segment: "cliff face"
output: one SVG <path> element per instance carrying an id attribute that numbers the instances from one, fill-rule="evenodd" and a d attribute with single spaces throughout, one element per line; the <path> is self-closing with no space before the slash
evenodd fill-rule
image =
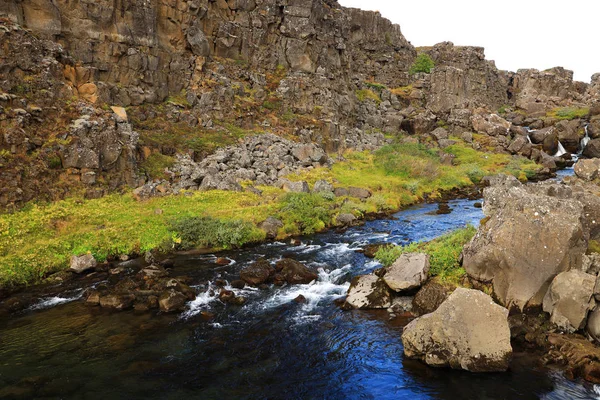
<path id="1" fill-rule="evenodd" d="M 65 0 L 4 0 L 0 5 L 0 127 L 3 134 L 0 138 L 0 207 L 36 199 L 57 199 L 79 189 L 89 196 L 98 196 L 125 185 L 138 186 L 146 181 L 165 177 L 161 171 L 175 160 L 176 154 L 187 154 L 198 163 L 217 147 L 232 144 L 247 134 L 268 131 L 303 142 L 315 142 L 331 152 L 373 145 L 370 132 L 427 134 L 440 124 L 456 134 L 476 130 L 471 121 L 473 114 L 489 115 L 506 105 L 519 108 L 530 117 L 540 117 L 554 107 L 583 105 L 598 100 L 598 78 L 591 86 L 573 81 L 571 72 L 559 68 L 547 71 L 521 70 L 516 73 L 500 72 L 479 47 L 459 47 L 447 42 L 419 50 L 431 56 L 436 66 L 429 74 L 408 74 L 418 52 L 403 36 L 400 29 L 378 13 L 342 7 L 334 0 Z M 111 106 L 127 107 L 128 120 L 112 112 Z M 496 148 L 505 151 L 513 138 L 503 138 Z M 532 126 L 536 121 L 514 114 Z"/>
<path id="2" fill-rule="evenodd" d="M 90 71 L 84 76 L 78 76 L 74 84 L 97 83 L 99 99 L 125 106 L 164 100 L 170 94 L 178 94 L 183 89 L 193 89 L 192 76 L 201 74 L 207 62 L 217 58 L 233 59 L 255 72 L 269 71 L 280 65 L 291 71 L 313 74 L 321 70 L 345 83 L 352 77 L 361 74 L 387 84 L 399 86 L 407 81 L 406 72 L 415 55 L 415 51 L 402 35 L 399 27 L 382 18 L 378 13 L 341 8 L 336 1 L 270 0 L 263 1 L 245 0 L 194 1 L 172 0 L 109 0 L 72 2 L 65 0 L 29 0 L 21 2 L 10 0 L 1 5 L 0 12 L 37 34 L 60 43 L 71 57 Z"/>

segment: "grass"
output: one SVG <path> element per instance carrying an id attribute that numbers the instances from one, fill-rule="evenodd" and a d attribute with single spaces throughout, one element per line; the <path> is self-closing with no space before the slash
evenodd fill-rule
<path id="1" fill-rule="evenodd" d="M 391 93 L 392 93 L 404 99 L 408 99 L 411 95 L 413 90 L 413 86 L 411 85 L 407 85 L 409 86 L 405 86 L 391 89 Z"/>
<path id="2" fill-rule="evenodd" d="M 360 102 L 364 102 L 369 99 L 374 101 L 378 104 L 382 103 L 381 102 L 381 99 L 379 95 L 374 92 L 370 89 L 360 89 L 362 90 L 357 90 L 355 93 L 357 98 Z"/>
<path id="3" fill-rule="evenodd" d="M 394 210 L 418 202 L 426 196 L 435 197 L 442 190 L 471 185 L 484 174 L 507 172 L 526 176 L 525 171 L 533 171 L 537 166 L 526 160 L 505 155 L 481 153 L 459 143 L 444 150 L 455 155 L 455 165 L 442 165 L 439 153 L 417 144 L 405 143 L 385 146 L 376 152 L 349 152 L 344 155 L 347 161 L 335 163 L 332 168 L 318 168 L 288 177 L 294 180 L 306 180 L 311 186 L 319 179 L 325 179 L 339 187 L 357 186 L 369 189 L 374 194 L 364 201 L 354 198 L 309 194 L 288 194 L 274 187 L 260 187 L 263 193 L 211 191 L 186 193 L 175 196 L 160 197 L 140 202 L 135 201 L 130 193 L 112 195 L 99 199 L 72 198 L 45 205 L 31 204 L 14 214 L 0 214 L 0 288 L 39 282 L 49 274 L 67 268 L 70 256 L 91 252 L 100 262 L 122 254 L 141 254 L 152 249 L 170 250 L 178 246 L 205 246 L 234 247 L 262 239 L 265 235 L 255 227 L 271 215 L 282 220 L 284 226 L 280 231 L 280 236 L 313 233 L 330 227 L 339 213 L 351 213 L 358 217 L 368 213 Z M 164 160 L 156 159 L 157 170 Z"/>
<path id="4" fill-rule="evenodd" d="M 476 233 L 476 228 L 468 224 L 467 227 L 453 231 L 429 242 L 415 242 L 405 246 L 389 246 L 379 249 L 376 254 L 376 259 L 382 263 L 385 267 L 390 266 L 401 254 L 408 253 L 424 253 L 430 255 L 430 275 L 439 277 L 443 282 L 458 284 L 465 274 L 465 270 L 459 265 L 459 257 L 465 244 L 469 242 Z"/>
<path id="5" fill-rule="evenodd" d="M 557 108 L 547 113 L 547 116 L 555 119 L 562 120 L 572 120 L 578 118 L 582 118 L 586 117 L 589 113 L 589 108 L 583 108 L 565 107 L 563 108 Z"/>

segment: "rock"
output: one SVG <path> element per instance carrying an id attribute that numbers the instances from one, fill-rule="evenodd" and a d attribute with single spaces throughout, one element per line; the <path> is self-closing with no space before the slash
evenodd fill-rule
<path id="1" fill-rule="evenodd" d="M 567 368 L 566 375 L 573 379 L 580 377 L 588 381 L 595 383 L 600 383 L 600 348 L 584 338 L 581 335 L 552 333 L 548 335 L 548 343 L 551 345 L 552 351 L 555 355 L 552 357 L 566 364 Z"/>
<path id="2" fill-rule="evenodd" d="M 217 257 L 215 261 L 215 264 L 222 266 L 224 266 L 228 265 L 232 263 L 232 260 L 229 259 L 224 257 Z"/>
<path id="3" fill-rule="evenodd" d="M 600 308 L 596 307 L 597 308 L 589 313 L 586 325 L 586 332 L 593 338 L 598 342 L 600 342 Z"/>
<path id="4" fill-rule="evenodd" d="M 577 119 L 569 121 L 565 120 L 561 121 L 554 125 L 555 130 L 557 131 L 558 139 L 566 150 L 571 153 L 575 154 L 578 152 L 580 144 L 580 138 L 578 132 L 580 124 L 580 120 Z"/>
<path id="5" fill-rule="evenodd" d="M 283 277 L 288 284 L 307 284 L 317 279 L 318 275 L 299 262 L 288 258 L 284 258 L 276 263 L 276 269 Z"/>
<path id="6" fill-rule="evenodd" d="M 588 158 L 600 158 L 600 139 L 591 139 L 586 146 L 583 151 L 583 156 L 587 157 Z"/>
<path id="7" fill-rule="evenodd" d="M 467 370 L 473 372 L 490 372 L 507 370 L 512 354 L 508 321 L 508 310 L 494 303 L 491 297 L 477 290 L 457 288 L 435 312 L 417 318 L 409 323 L 403 330 L 402 339 L 405 355 L 410 358 L 417 358 L 432 366 Z"/>
<path id="8" fill-rule="evenodd" d="M 413 312 L 419 315 L 429 314 L 433 312 L 444 302 L 454 289 L 454 287 L 442 285 L 436 280 L 433 279 L 426 282 L 416 294 L 413 299 Z"/>
<path id="9" fill-rule="evenodd" d="M 266 259 L 260 259 L 249 266 L 244 268 L 240 273 L 240 278 L 248 284 L 254 286 L 258 286 L 266 282 L 275 274 L 275 270 Z"/>
<path id="10" fill-rule="evenodd" d="M 442 127 L 438 127 L 429 134 L 435 139 L 435 140 L 439 142 L 439 141 L 444 139 L 448 139 L 449 135 L 448 131 Z"/>
<path id="11" fill-rule="evenodd" d="M 87 297 L 85 301 L 86 305 L 96 306 L 100 305 L 100 293 L 93 289 L 88 291 Z"/>
<path id="12" fill-rule="evenodd" d="M 390 288 L 396 292 L 404 292 L 413 290 L 420 287 L 427 279 L 430 266 L 429 261 L 429 256 L 421 253 L 405 253 L 400 256 L 391 266 L 387 267 L 383 279 Z"/>
<path id="13" fill-rule="evenodd" d="M 118 122 L 124 123 L 128 122 L 128 117 L 125 108 L 117 106 L 111 106 L 111 108 L 115 115 Z"/>
<path id="14" fill-rule="evenodd" d="M 385 309 L 391 306 L 391 296 L 389 288 L 382 279 L 375 275 L 369 274 L 354 277 L 349 288 L 345 303 L 352 308 L 365 309 Z"/>
<path id="15" fill-rule="evenodd" d="M 231 287 L 237 289 L 244 289 L 244 288 L 246 284 L 243 280 L 239 279 L 241 280 L 233 280 L 231 283 Z"/>
<path id="16" fill-rule="evenodd" d="M 183 294 L 171 288 L 170 290 L 163 292 L 160 296 L 158 300 L 159 307 L 162 312 L 167 312 L 181 311 L 185 309 L 185 305 L 187 301 L 187 297 Z"/>
<path id="17" fill-rule="evenodd" d="M 380 243 L 376 244 L 370 244 L 363 246 L 362 250 L 361 252 L 368 258 L 375 258 L 376 253 L 383 247 L 389 246 L 389 244 L 385 243 Z"/>
<path id="18" fill-rule="evenodd" d="M 352 226 L 356 220 L 356 218 L 353 214 L 347 213 L 341 213 L 343 214 L 339 214 L 336 218 L 336 221 L 337 225 L 344 226 Z"/>
<path id="19" fill-rule="evenodd" d="M 125 310 L 133 307 L 133 303 L 135 299 L 135 296 L 131 294 L 109 294 L 100 296 L 99 303 L 101 307 L 106 308 L 112 308 L 118 310 Z"/>
<path id="20" fill-rule="evenodd" d="M 580 271 L 572 270 L 574 271 L 563 272 L 557 275 L 554 279 L 543 300 L 543 310 L 551 314 L 551 322 L 555 324 L 561 329 L 570 333 L 585 327 L 588 311 L 594 307 L 596 301 L 592 298 L 596 279 L 594 276 Z"/>
<path id="21" fill-rule="evenodd" d="M 337 197 L 341 197 L 348 196 L 349 194 L 348 189 L 344 188 L 335 188 L 334 191 L 334 195 Z"/>
<path id="22" fill-rule="evenodd" d="M 333 193 L 334 189 L 333 185 L 328 182 L 324 180 L 318 180 L 315 184 L 312 191 L 314 193 Z"/>
<path id="23" fill-rule="evenodd" d="M 282 189 L 287 192 L 300 193 L 309 193 L 309 187 L 307 182 L 306 181 L 296 182 L 288 181 L 290 180 L 285 180 L 282 186 Z"/>
<path id="24" fill-rule="evenodd" d="M 358 198 L 362 200 L 366 199 L 370 197 L 371 197 L 371 192 L 368 190 L 363 188 L 353 187 L 348 187 L 347 190 L 348 190 L 348 194 L 349 196 Z"/>
<path id="25" fill-rule="evenodd" d="M 268 217 L 265 221 L 260 224 L 260 229 L 266 232 L 266 237 L 269 239 L 275 239 L 278 235 L 279 229 L 283 227 L 282 221 L 276 218 L 272 217 Z"/>
<path id="26" fill-rule="evenodd" d="M 600 158 L 593 158 L 591 159 L 580 159 L 574 166 L 574 171 L 577 177 L 587 181 L 591 181 L 599 177 L 600 171 Z"/>
<path id="27" fill-rule="evenodd" d="M 92 254 L 89 253 L 84 255 L 78 256 L 71 256 L 70 266 L 69 270 L 78 274 L 94 269 L 97 265 L 97 262 Z"/>
<path id="28" fill-rule="evenodd" d="M 522 310 L 530 306 L 539 306 L 553 278 L 561 272 L 581 266 L 583 255 L 587 249 L 588 232 L 582 226 L 584 206 L 574 199 L 556 197 L 548 194 L 554 186 L 550 185 L 507 186 L 502 185 L 487 188 L 483 191 L 485 200 L 483 210 L 488 221 L 481 226 L 472 241 L 466 245 L 463 251 L 463 266 L 471 278 L 479 281 L 492 283 L 495 296 L 506 307 L 515 307 Z"/>
<path id="29" fill-rule="evenodd" d="M 219 294 L 219 300 L 223 302 L 224 303 L 232 303 L 234 302 L 236 297 L 234 292 L 230 290 L 222 289 L 221 290 Z"/>
<path id="30" fill-rule="evenodd" d="M 495 114 L 478 113 L 471 117 L 471 121 L 474 130 L 478 133 L 487 135 L 492 136 L 507 136 L 507 135 L 512 124 L 501 117 Z"/>

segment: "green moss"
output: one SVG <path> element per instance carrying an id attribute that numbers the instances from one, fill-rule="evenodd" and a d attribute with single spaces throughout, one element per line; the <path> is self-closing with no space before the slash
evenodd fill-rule
<path id="1" fill-rule="evenodd" d="M 595 240 L 590 240 L 588 244 L 587 254 L 596 253 L 600 253 L 600 242 Z"/>
<path id="2" fill-rule="evenodd" d="M 173 166 L 176 160 L 172 157 L 168 156 L 158 153 L 153 153 L 145 160 L 141 163 L 140 167 L 141 171 L 145 172 L 150 178 L 155 179 L 161 179 L 166 178 L 165 169 Z"/>
<path id="3" fill-rule="evenodd" d="M 580 108 L 566 107 L 564 108 L 557 108 L 547 113 L 547 116 L 553 118 L 561 120 L 570 120 L 578 118 L 582 118 L 586 117 L 589 113 L 589 108 Z"/>
<path id="4" fill-rule="evenodd" d="M 386 86 L 376 82 L 368 81 L 363 83 L 370 89 L 376 90 L 376 91 L 380 92 L 384 89 L 386 89 Z"/>
<path id="5" fill-rule="evenodd" d="M 369 89 L 360 89 L 362 90 L 357 90 L 355 93 L 357 98 L 360 102 L 364 102 L 368 99 L 370 99 L 374 101 L 378 104 L 382 103 L 381 102 L 381 98 L 376 93 Z"/>
<path id="6" fill-rule="evenodd" d="M 439 276 L 442 281 L 458 284 L 460 280 L 466 273 L 459 263 L 459 257 L 465 244 L 469 242 L 475 234 L 477 229 L 470 225 L 467 227 L 453 231 L 429 242 L 417 242 L 404 246 L 391 246 L 380 248 L 376 254 L 376 259 L 382 263 L 386 267 L 391 265 L 401 254 L 408 253 L 424 253 L 430 255 L 430 274 L 433 276 Z"/>
<path id="7" fill-rule="evenodd" d="M 173 96 L 169 96 L 166 101 L 169 105 L 170 104 L 186 109 L 191 108 L 191 105 L 187 99 L 187 93 L 185 89 L 183 89 L 179 95 Z"/>

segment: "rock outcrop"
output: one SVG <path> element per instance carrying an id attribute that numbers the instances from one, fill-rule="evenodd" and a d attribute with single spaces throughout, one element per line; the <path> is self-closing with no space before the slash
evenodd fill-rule
<path id="1" fill-rule="evenodd" d="M 483 209 L 487 219 L 473 239 L 465 248 L 463 254 L 463 265 L 470 277 L 477 280 L 492 283 L 495 295 L 503 305 L 509 308 L 514 307 L 522 310 L 530 306 L 540 305 L 552 280 L 557 274 L 581 266 L 583 256 L 586 250 L 590 232 L 585 222 L 584 204 L 572 198 L 572 189 L 559 185 L 540 184 L 523 186 L 502 185 L 486 188 L 484 192 L 485 201 Z"/>
<path id="2" fill-rule="evenodd" d="M 458 288 L 433 313 L 422 316 L 410 322 L 404 329 L 402 336 L 405 356 L 420 359 L 429 365 L 437 367 L 448 367 L 476 372 L 505 371 L 508 367 L 512 354 L 508 321 L 508 310 L 494 303 L 490 296 L 476 290 Z"/>

